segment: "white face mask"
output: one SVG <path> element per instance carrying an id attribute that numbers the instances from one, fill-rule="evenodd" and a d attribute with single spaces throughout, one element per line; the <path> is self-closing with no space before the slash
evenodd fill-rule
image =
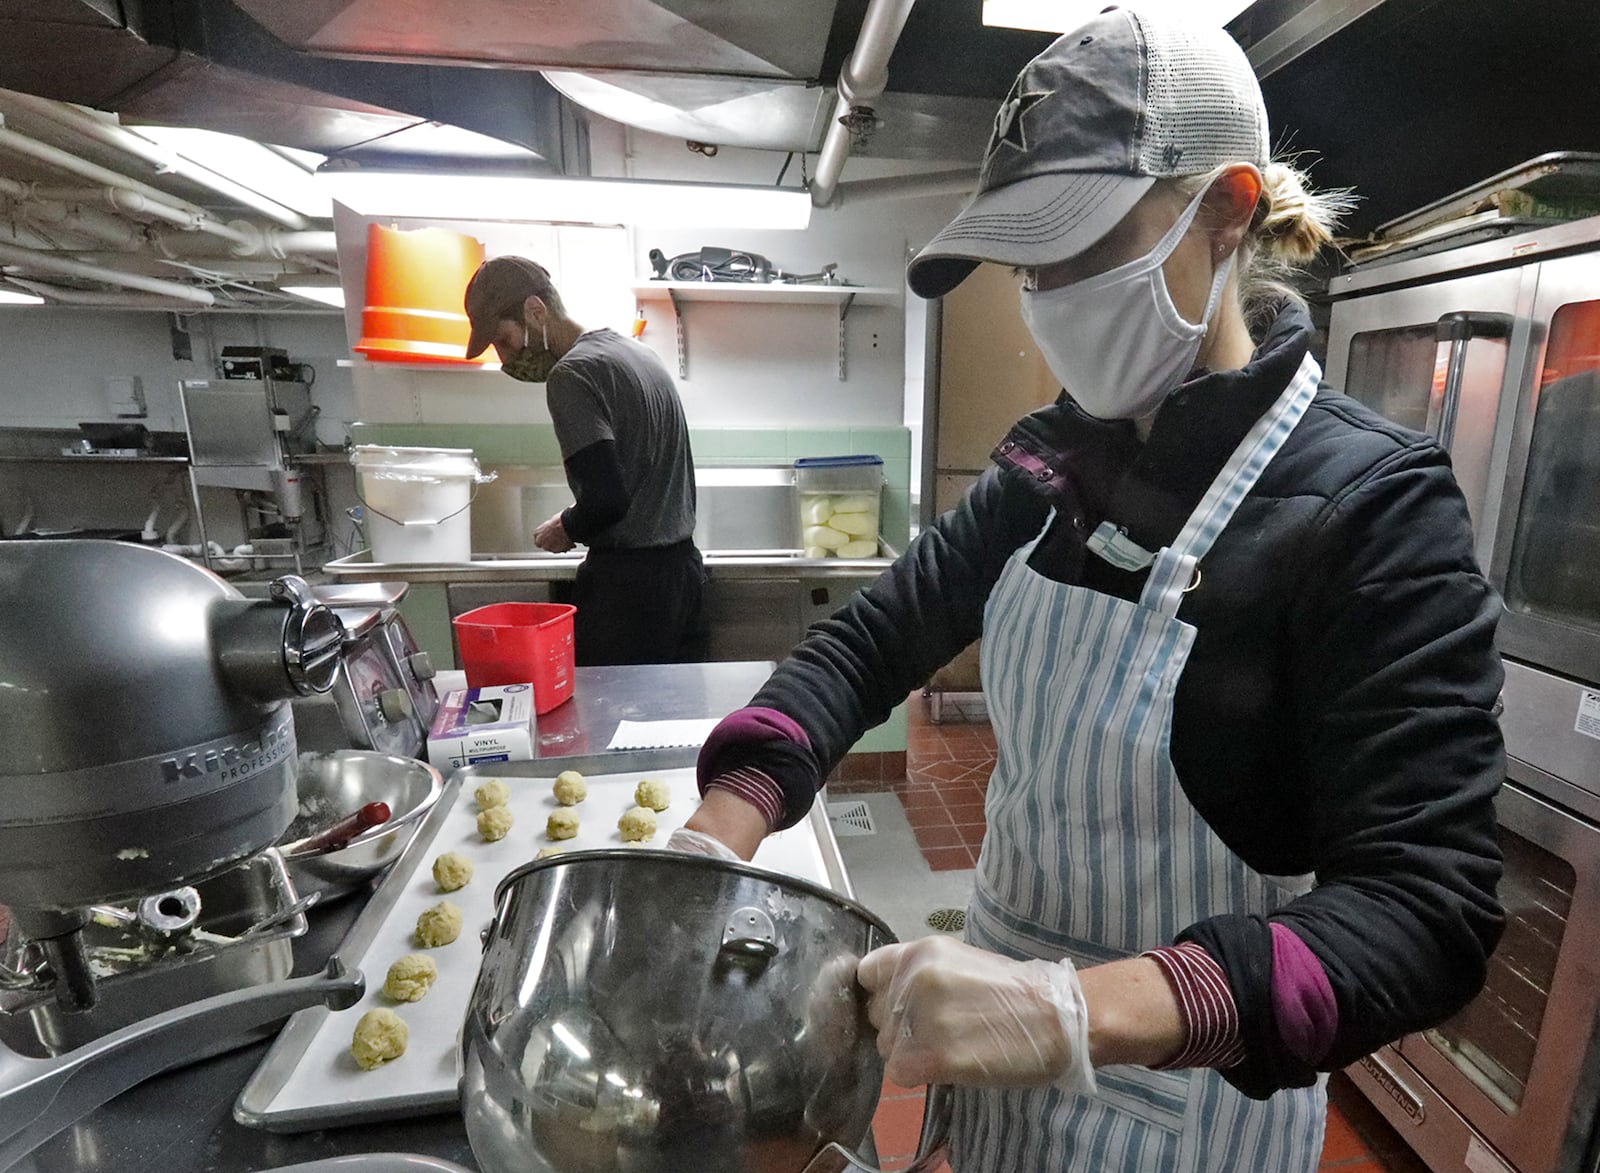
<path id="1" fill-rule="evenodd" d="M 1047 291 L 1021 291 L 1021 316 L 1055 377 L 1084 411 L 1100 419 L 1136 419 L 1152 412 L 1192 368 L 1232 266 L 1232 255 L 1216 271 L 1200 324 L 1185 321 L 1173 303 L 1161 268 L 1193 221 L 1205 193 L 1201 191 L 1148 255 L 1085 280 Z"/>

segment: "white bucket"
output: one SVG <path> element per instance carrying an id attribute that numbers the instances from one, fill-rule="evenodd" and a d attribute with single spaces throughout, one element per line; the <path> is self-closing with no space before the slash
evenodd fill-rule
<path id="1" fill-rule="evenodd" d="M 470 507 L 478 484 L 493 479 L 494 474 L 482 475 L 472 449 L 455 449 L 362 445 L 352 451 L 351 462 L 357 471 L 359 496 L 362 501 L 374 564 L 469 562 L 471 557 Z"/>

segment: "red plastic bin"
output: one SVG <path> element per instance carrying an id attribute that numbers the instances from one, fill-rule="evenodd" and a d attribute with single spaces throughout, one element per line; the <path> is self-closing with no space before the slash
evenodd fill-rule
<path id="1" fill-rule="evenodd" d="M 456 617 L 453 622 L 469 688 L 479 688 L 518 683 L 532 683 L 535 712 L 543 715 L 571 698 L 574 685 L 574 605 L 508 602 L 482 606 Z"/>

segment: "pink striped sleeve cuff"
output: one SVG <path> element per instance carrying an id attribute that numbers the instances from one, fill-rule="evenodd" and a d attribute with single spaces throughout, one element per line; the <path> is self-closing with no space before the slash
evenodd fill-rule
<path id="1" fill-rule="evenodd" d="M 756 807 L 764 817 L 769 834 L 776 829 L 782 818 L 784 810 L 784 797 L 781 786 L 763 772 L 750 767 L 721 774 L 708 783 L 707 789 L 719 789 L 727 791 Z"/>
<path id="2" fill-rule="evenodd" d="M 1187 942 L 1150 951 L 1142 955 L 1154 959 L 1162 968 L 1178 998 L 1188 1034 L 1186 1044 L 1177 1056 L 1163 1065 L 1159 1069 L 1200 1068 L 1226 1069 L 1240 1063 L 1245 1056 L 1240 1034 L 1237 1006 L 1223 970 L 1198 943 Z"/>

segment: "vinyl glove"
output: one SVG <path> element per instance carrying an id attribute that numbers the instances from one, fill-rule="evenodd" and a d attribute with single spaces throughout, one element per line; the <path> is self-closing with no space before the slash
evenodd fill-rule
<path id="1" fill-rule="evenodd" d="M 926 938 L 907 944 L 889 945 L 870 952 L 858 964 L 857 979 L 869 992 L 868 1018 L 878 1030 L 878 1050 L 887 1062 L 887 1076 L 898 1085 L 946 1084 L 980 1087 L 1027 1087 L 1054 1084 L 1070 1092 L 1095 1093 L 1096 1083 L 1088 1058 L 1088 1019 L 1081 986 L 1071 962 L 1017 961 L 945 938 Z"/>
<path id="2" fill-rule="evenodd" d="M 741 858 L 729 847 L 711 835 L 686 828 L 678 828 L 667 840 L 666 849 L 690 855 L 695 855 L 733 862 L 742 862 Z"/>

